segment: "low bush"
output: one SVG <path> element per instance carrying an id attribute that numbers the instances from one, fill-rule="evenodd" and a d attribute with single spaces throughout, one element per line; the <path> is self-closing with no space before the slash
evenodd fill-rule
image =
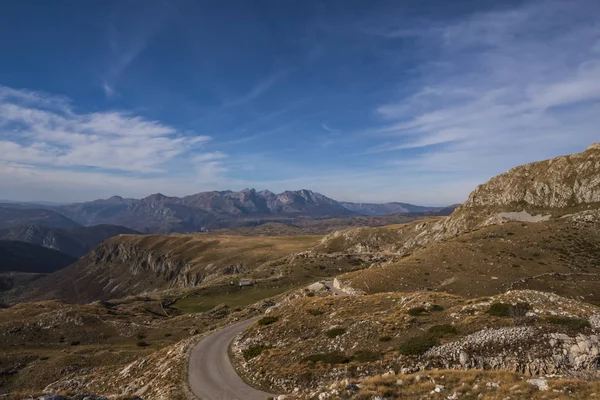
<path id="1" fill-rule="evenodd" d="M 400 345 L 399 350 L 401 354 L 406 355 L 420 355 L 424 353 L 428 350 L 435 346 L 439 343 L 436 337 L 432 335 L 426 335 L 409 339 Z"/>
<path id="2" fill-rule="evenodd" d="M 334 328 L 329 330 L 324 334 L 329 338 L 334 338 L 339 336 L 345 333 L 347 331 L 343 328 Z"/>
<path id="3" fill-rule="evenodd" d="M 435 311 L 437 312 L 445 310 L 443 309 L 445 308 L 440 305 L 434 304 L 431 306 L 431 311 Z"/>
<path id="4" fill-rule="evenodd" d="M 323 314 L 324 314 L 324 312 L 320 310 L 314 309 L 308 309 L 307 312 L 311 315 L 315 316 L 319 316 Z"/>
<path id="5" fill-rule="evenodd" d="M 145 347 L 150 346 L 150 344 L 143 340 L 141 340 L 136 343 L 136 345 L 139 347 Z"/>
<path id="6" fill-rule="evenodd" d="M 571 331 L 575 332 L 579 332 L 591 327 L 591 326 L 588 320 L 584 319 L 575 318 L 558 316 L 550 316 L 546 318 L 547 323 L 548 322 L 555 325 L 560 325 L 565 327 Z"/>
<path id="7" fill-rule="evenodd" d="M 379 338 L 379 341 L 382 342 L 388 342 L 392 340 L 392 337 L 390 336 L 383 336 Z"/>
<path id="8" fill-rule="evenodd" d="M 242 354 L 245 360 L 247 361 L 260 355 L 264 350 L 268 349 L 268 347 L 264 345 L 260 344 L 256 344 L 250 346 L 242 351 Z"/>
<path id="9" fill-rule="evenodd" d="M 415 308 L 411 308 L 406 312 L 410 315 L 413 316 L 417 316 L 427 312 L 426 308 L 422 307 L 413 307 Z"/>
<path id="10" fill-rule="evenodd" d="M 70 344 L 71 346 L 75 346 L 80 345 L 80 341 L 71 341 Z"/>
<path id="11" fill-rule="evenodd" d="M 504 303 L 497 302 L 499 303 L 493 303 L 487 311 L 488 314 L 499 317 L 512 317 L 518 319 L 524 317 L 531 308 L 528 303 L 518 303 L 515 305 Z"/>
<path id="12" fill-rule="evenodd" d="M 326 353 L 316 354 L 306 357 L 303 361 L 316 363 L 320 362 L 326 364 L 346 364 L 350 362 L 351 358 L 342 353 L 338 352 L 333 352 L 331 353 Z"/>
<path id="13" fill-rule="evenodd" d="M 458 333 L 455 327 L 451 325 L 447 324 L 443 324 L 445 325 L 437 325 L 433 326 L 428 330 L 429 334 L 433 336 L 438 338 L 450 336 L 454 335 Z"/>
<path id="14" fill-rule="evenodd" d="M 264 317 L 259 320 L 258 319 L 258 324 L 261 325 L 266 326 L 274 323 L 278 321 L 278 317 L 268 316 L 266 317 Z"/>
<path id="15" fill-rule="evenodd" d="M 352 358 L 352 359 L 362 363 L 371 362 L 377 361 L 377 360 L 381 359 L 381 353 L 377 352 L 363 350 L 356 352 Z"/>

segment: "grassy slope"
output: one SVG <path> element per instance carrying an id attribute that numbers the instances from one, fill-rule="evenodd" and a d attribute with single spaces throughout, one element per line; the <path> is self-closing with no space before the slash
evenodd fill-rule
<path id="1" fill-rule="evenodd" d="M 339 278 L 351 286 L 369 293 L 393 291 L 439 290 L 466 296 L 481 296 L 499 293 L 511 288 L 529 288 L 551 291 L 567 296 L 581 296 L 591 301 L 600 301 L 600 293 L 597 289 L 600 279 L 598 264 L 600 257 L 600 232 L 595 224 L 578 225 L 563 219 L 539 223 L 528 223 L 514 222 L 485 228 L 418 250 L 411 255 L 395 263 L 343 275 Z"/>

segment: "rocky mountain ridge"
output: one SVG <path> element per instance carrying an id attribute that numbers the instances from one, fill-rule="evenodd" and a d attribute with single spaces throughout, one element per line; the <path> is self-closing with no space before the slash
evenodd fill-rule
<path id="1" fill-rule="evenodd" d="M 469 196 L 468 200 L 460 206 L 447 218 L 416 222 L 399 228 L 397 233 L 389 240 L 377 241 L 385 246 L 392 247 L 397 254 L 408 254 L 417 248 L 454 237 L 484 227 L 512 221 L 538 222 L 600 208 L 600 144 L 593 144 L 584 152 L 532 163 L 516 167 L 500 175 L 477 187 Z M 379 246 L 370 239 L 365 243 L 359 243 L 365 235 L 372 236 L 368 231 L 358 227 L 359 231 L 343 231 L 332 234 L 323 240 L 324 247 L 331 241 L 339 241 L 342 236 L 346 242 L 345 247 L 370 247 L 372 251 Z"/>
<path id="2" fill-rule="evenodd" d="M 225 191 L 204 192 L 182 197 L 170 197 L 157 193 L 142 199 L 126 199 L 116 196 L 107 199 L 84 203 L 72 204 L 59 207 L 59 211 L 84 225 L 104 223 L 121 225 L 145 232 L 167 233 L 172 232 L 200 231 L 204 228 L 226 227 L 247 224 L 264 219 L 341 217 L 355 215 L 352 211 L 345 208 L 336 201 L 317 193 L 308 190 L 288 191 L 278 194 L 265 190 L 260 192 L 253 189 L 246 189 L 239 192 Z"/>

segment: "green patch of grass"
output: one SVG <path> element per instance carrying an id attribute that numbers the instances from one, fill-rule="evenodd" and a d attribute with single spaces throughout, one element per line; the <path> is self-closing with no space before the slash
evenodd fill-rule
<path id="1" fill-rule="evenodd" d="M 409 315 L 414 316 L 418 316 L 422 314 L 427 312 L 427 309 L 424 307 L 419 306 L 419 307 L 410 308 L 407 312 Z"/>
<path id="2" fill-rule="evenodd" d="M 278 317 L 271 316 L 268 316 L 264 317 L 259 320 L 258 319 L 258 324 L 264 326 L 270 325 L 278 321 Z"/>
<path id="3" fill-rule="evenodd" d="M 401 354 L 406 355 L 420 355 L 439 344 L 437 338 L 431 335 L 424 335 L 426 336 L 415 337 L 407 340 L 399 346 L 399 350 Z"/>
<path id="4" fill-rule="evenodd" d="M 320 363 L 327 364 L 346 364 L 351 362 L 351 358 L 340 352 L 334 352 L 330 353 L 324 353 L 311 355 L 303 359 L 306 362 Z"/>
<path id="5" fill-rule="evenodd" d="M 345 333 L 346 332 L 345 328 L 334 328 L 329 330 L 324 334 L 329 338 L 334 338 L 339 336 Z"/>
<path id="6" fill-rule="evenodd" d="M 264 351 L 268 349 L 269 347 L 262 344 L 256 344 L 250 346 L 242 351 L 242 354 L 245 360 L 247 361 L 260 355 Z"/>
<path id="7" fill-rule="evenodd" d="M 428 333 L 433 336 L 438 338 L 452 336 L 458 333 L 455 327 L 451 325 L 447 324 L 443 324 L 445 325 L 436 325 L 429 328 Z"/>
<path id="8" fill-rule="evenodd" d="M 308 309 L 307 312 L 311 315 L 315 316 L 319 316 L 324 314 L 324 311 L 319 310 L 315 309 Z"/>
<path id="9" fill-rule="evenodd" d="M 575 318 L 558 316 L 550 316 L 545 319 L 551 324 L 563 326 L 573 332 L 580 332 L 586 329 L 591 327 L 591 326 L 588 320 L 584 319 Z"/>
<path id="10" fill-rule="evenodd" d="M 210 288 L 199 293 L 177 301 L 173 306 L 183 313 L 196 313 L 209 311 L 219 305 L 224 304 L 232 308 L 249 305 L 264 299 L 275 296 L 294 288 L 302 283 L 292 285 L 288 285 L 273 287 L 263 287 L 259 285 L 251 288 L 241 288 L 229 285 Z"/>

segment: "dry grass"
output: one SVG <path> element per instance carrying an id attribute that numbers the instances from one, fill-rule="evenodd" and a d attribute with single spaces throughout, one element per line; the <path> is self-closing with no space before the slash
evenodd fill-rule
<path id="1" fill-rule="evenodd" d="M 596 224 L 579 226 L 564 220 L 553 220 L 548 222 L 534 223 L 515 222 L 485 228 L 416 251 L 411 255 L 397 262 L 344 275 L 339 278 L 350 286 L 368 292 L 438 290 L 470 297 L 493 295 L 512 289 L 531 289 L 553 292 L 569 297 L 583 298 L 589 301 L 600 301 L 600 293 L 597 289 L 600 283 L 600 271 L 597 261 L 600 257 L 600 230 Z"/>
<path id="2" fill-rule="evenodd" d="M 343 389 L 341 395 L 332 399 L 371 399 L 375 396 L 382 396 L 389 399 L 419 399 L 423 398 L 438 399 L 445 399 L 455 393 L 459 394 L 459 399 L 507 399 L 590 399 L 600 395 L 600 382 L 589 382 L 566 379 L 548 379 L 550 391 L 541 391 L 527 383 L 528 377 L 513 373 L 501 371 L 466 371 L 441 370 L 437 371 L 429 371 L 420 374 L 402 375 L 378 376 L 358 381 L 352 381 L 360 384 L 360 389 L 355 393 Z M 437 385 L 443 386 L 439 393 L 433 392 Z M 498 383 L 500 387 L 488 386 L 488 383 Z"/>

